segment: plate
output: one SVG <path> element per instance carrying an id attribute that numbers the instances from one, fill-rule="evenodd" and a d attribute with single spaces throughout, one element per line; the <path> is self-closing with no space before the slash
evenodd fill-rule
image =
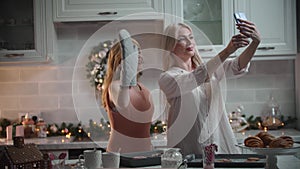
<path id="1" fill-rule="evenodd" d="M 216 154 L 215 157 L 215 161 L 214 166 L 217 168 L 264 168 L 266 164 L 266 157 L 265 155 L 251 154 Z M 202 155 L 196 155 L 196 158 L 192 160 L 187 162 L 188 167 L 196 168 L 203 167 L 203 164 Z M 251 157 L 252 158 L 256 158 L 260 159 L 256 161 L 250 161 L 247 159 Z"/>
<path id="2" fill-rule="evenodd" d="M 249 150 L 253 152 L 256 152 L 257 154 L 270 155 L 283 155 L 294 154 L 300 151 L 300 144 L 296 143 L 295 144 L 294 142 L 293 147 L 289 148 L 260 148 L 252 147 L 248 147 L 243 144 L 238 144 L 237 146 L 243 149 L 245 149 Z"/>

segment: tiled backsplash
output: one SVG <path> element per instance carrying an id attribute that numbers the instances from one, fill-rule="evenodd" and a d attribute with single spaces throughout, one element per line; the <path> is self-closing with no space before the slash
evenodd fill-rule
<path id="1" fill-rule="evenodd" d="M 283 60 L 281 61 L 252 61 L 249 73 L 245 76 L 239 79 L 233 79 L 229 80 L 228 86 L 228 90 L 226 103 L 227 107 L 227 111 L 235 110 L 236 106 L 240 104 L 245 107 L 245 113 L 249 118 L 249 115 L 253 115 L 257 116 L 261 115 L 264 111 L 267 102 L 269 99 L 271 93 L 280 105 L 281 113 L 286 117 L 290 116 L 295 117 L 295 94 L 294 71 L 294 60 Z"/>
<path id="2" fill-rule="evenodd" d="M 4 66 L 0 67 L 0 114 L 2 118 L 16 119 L 21 114 L 28 112 L 35 114 L 42 112 L 43 118 L 48 122 L 73 122 L 82 121 L 86 122 L 90 119 L 98 120 L 102 117 L 101 112 L 105 113 L 100 107 L 97 100 L 94 95 L 94 91 L 86 77 L 87 73 L 85 65 L 88 60 L 81 49 L 84 44 L 88 47 L 87 40 L 97 29 L 98 25 L 93 25 L 96 27 L 90 27 L 67 25 L 56 25 L 57 41 L 57 46 L 56 57 L 53 63 L 47 65 L 19 66 Z M 282 114 L 295 117 L 295 96 L 294 73 L 294 60 L 282 60 L 280 61 L 253 61 L 249 73 L 241 78 L 227 80 L 227 91 L 226 104 L 228 113 L 234 110 L 239 105 L 245 106 L 244 113 L 248 116 L 252 115 L 259 116 L 263 112 L 265 104 L 268 99 L 271 92 L 279 103 Z M 152 92 L 154 97 L 158 99 L 158 88 L 157 81 L 160 71 L 149 69 L 141 79 Z M 159 45 L 157 37 L 150 35 L 146 37 L 147 41 L 141 39 L 142 37 L 137 36 L 138 41 L 142 42 L 142 48 L 155 48 L 155 45 Z M 145 63 L 149 63 L 153 66 L 156 62 L 160 64 L 159 57 L 152 53 L 144 52 L 148 54 L 144 58 Z M 127 23 L 121 27 L 114 25 L 112 31 L 115 31 L 121 28 L 136 29 L 141 25 Z M 160 24 L 157 20 L 157 25 L 146 26 L 149 31 L 154 32 L 161 29 Z M 160 111 L 159 105 L 156 111 L 156 117 L 160 115 Z M 158 105 L 161 100 L 155 99 L 155 104 Z M 109 36 L 105 33 L 104 37 Z M 77 56 L 82 57 L 78 59 Z"/>

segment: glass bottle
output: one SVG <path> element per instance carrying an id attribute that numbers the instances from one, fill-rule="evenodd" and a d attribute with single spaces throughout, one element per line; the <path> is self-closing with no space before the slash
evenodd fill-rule
<path id="1" fill-rule="evenodd" d="M 182 162 L 182 154 L 180 153 L 180 149 L 178 148 L 171 148 L 164 152 L 164 153 L 161 157 L 161 167 L 164 168 L 178 168 Z"/>

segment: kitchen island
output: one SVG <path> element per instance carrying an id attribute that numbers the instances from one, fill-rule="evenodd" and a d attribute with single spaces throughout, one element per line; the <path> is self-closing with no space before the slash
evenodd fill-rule
<path id="1" fill-rule="evenodd" d="M 81 154 L 83 150 L 88 149 L 95 149 L 93 148 L 101 149 L 105 149 L 108 143 L 106 140 L 102 141 L 81 141 L 83 142 L 78 141 L 74 142 L 74 137 L 68 138 L 64 136 L 56 136 L 58 137 L 36 138 L 31 138 L 25 139 L 25 144 L 32 143 L 36 144 L 38 148 L 42 151 L 47 152 L 53 152 L 57 154 L 64 152 L 68 154 L 68 159 L 76 159 L 80 153 Z M 294 141 L 300 143 L 300 131 L 293 129 L 281 129 L 279 130 L 273 130 L 267 131 L 271 134 L 275 136 L 288 135 L 292 137 Z M 167 144 L 166 134 L 160 134 L 152 136 L 152 144 L 154 148 L 165 147 Z M 242 143 L 245 138 L 251 135 L 255 135 L 262 130 L 246 130 L 243 132 L 235 133 L 238 143 Z M 13 145 L 13 141 L 2 138 L 0 141 L 0 147 L 7 145 Z M 295 155 L 300 158 L 300 151 Z"/>
<path id="2" fill-rule="evenodd" d="M 298 169 L 300 165 L 300 159 L 296 158 L 295 156 L 285 155 L 278 158 L 278 160 L 277 165 L 279 169 Z M 76 164 L 77 161 L 78 163 L 78 160 L 68 160 L 66 163 L 70 165 L 72 165 Z M 155 166 L 141 167 L 139 168 L 161 168 L 160 164 Z M 220 169 L 234 169 L 232 168 L 217 168 Z M 264 168 L 256 168 L 259 169 L 266 169 Z M 72 168 L 70 167 L 65 167 L 68 168 Z M 119 168 L 123 168 L 122 166 Z M 237 167 L 233 168 L 236 169 L 236 168 Z M 129 167 L 124 167 L 127 168 Z"/>

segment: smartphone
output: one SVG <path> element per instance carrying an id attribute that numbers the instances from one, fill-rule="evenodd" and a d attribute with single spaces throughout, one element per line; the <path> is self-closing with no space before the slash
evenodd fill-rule
<path id="1" fill-rule="evenodd" d="M 239 13 L 234 13 L 234 16 L 236 23 L 240 23 L 241 22 L 237 19 L 239 19 L 247 20 L 245 13 L 241 12 L 237 12 Z"/>

